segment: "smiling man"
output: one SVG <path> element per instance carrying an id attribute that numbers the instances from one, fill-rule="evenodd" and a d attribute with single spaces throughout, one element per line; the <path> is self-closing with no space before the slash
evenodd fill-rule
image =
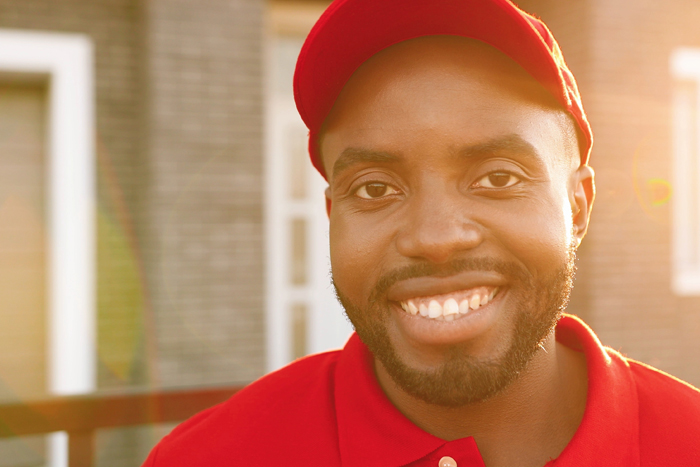
<path id="1" fill-rule="evenodd" d="M 294 80 L 298 109 L 309 127 L 311 160 L 327 179 L 332 275 L 337 294 L 357 332 L 343 350 L 305 358 L 250 385 L 227 402 L 197 416 L 180 426 L 151 453 L 147 466 L 297 465 L 486 467 L 595 466 L 700 466 L 700 392 L 684 383 L 601 346 L 594 333 L 576 318 L 564 314 L 573 282 L 575 253 L 587 230 L 594 194 L 593 171 L 587 164 L 593 139 L 574 80 L 546 26 L 505 0 L 337 0 L 313 29 L 302 51 Z"/>

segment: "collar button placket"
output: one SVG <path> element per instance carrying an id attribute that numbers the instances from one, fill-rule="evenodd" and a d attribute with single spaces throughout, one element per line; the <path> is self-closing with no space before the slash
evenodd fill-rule
<path id="1" fill-rule="evenodd" d="M 452 441 L 446 443 L 439 449 L 433 453 L 430 463 L 425 465 L 441 467 L 485 467 L 483 460 L 475 440 L 472 436 Z"/>

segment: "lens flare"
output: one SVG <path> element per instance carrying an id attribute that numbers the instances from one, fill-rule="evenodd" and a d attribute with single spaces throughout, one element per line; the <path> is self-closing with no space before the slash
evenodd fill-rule
<path id="1" fill-rule="evenodd" d="M 664 179 L 658 178 L 652 178 L 647 180 L 647 188 L 650 194 L 650 201 L 652 206 L 660 206 L 668 203 L 672 195 L 672 188 L 671 183 Z"/>

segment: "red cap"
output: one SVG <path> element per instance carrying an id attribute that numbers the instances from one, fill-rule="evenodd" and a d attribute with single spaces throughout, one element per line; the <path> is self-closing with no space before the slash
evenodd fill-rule
<path id="1" fill-rule="evenodd" d="M 581 151 L 581 165 L 588 163 L 593 137 L 574 77 L 568 68 L 556 41 L 544 23 L 519 9 L 508 0 L 335 0 L 318 20 L 305 41 L 297 62 L 294 79 L 294 91 L 297 109 L 310 131 L 309 150 L 313 165 L 325 176 L 317 144 L 320 129 L 342 89 L 356 69 L 375 54 L 392 45 L 407 40 L 428 35 L 454 35 L 480 40 L 500 50 L 519 64 L 547 90 L 576 121 L 584 138 Z"/>

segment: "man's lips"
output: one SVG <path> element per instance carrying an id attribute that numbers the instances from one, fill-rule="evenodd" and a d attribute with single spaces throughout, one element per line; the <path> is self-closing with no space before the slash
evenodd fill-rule
<path id="1" fill-rule="evenodd" d="M 450 294 L 480 287 L 494 288 L 506 285 L 506 278 L 502 275 L 494 271 L 466 271 L 461 273 L 445 277 L 428 276 L 403 280 L 392 285 L 387 291 L 387 299 L 394 302 L 406 302 L 411 299 L 417 299 L 423 297 L 427 297 Z"/>
<path id="2" fill-rule="evenodd" d="M 499 291 L 499 287 L 494 287 L 480 286 L 475 288 L 446 294 L 428 297 L 423 297 L 400 302 L 400 305 L 403 310 L 411 315 L 438 320 L 453 321 L 477 310 L 491 302 Z"/>

